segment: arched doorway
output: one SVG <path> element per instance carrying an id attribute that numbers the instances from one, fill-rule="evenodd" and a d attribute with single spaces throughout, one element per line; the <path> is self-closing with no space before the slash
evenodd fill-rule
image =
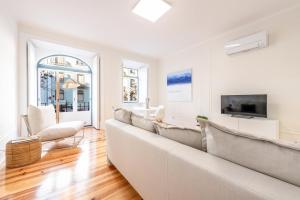
<path id="1" fill-rule="evenodd" d="M 46 106 L 52 104 L 56 108 L 57 102 L 59 105 L 60 117 L 60 121 L 67 121 L 80 120 L 85 121 L 87 125 L 92 125 L 92 71 L 89 65 L 80 59 L 72 56 L 64 55 L 51 55 L 39 60 L 37 64 L 37 99 L 38 105 Z M 56 84 L 56 79 L 59 79 L 59 101 L 56 102 L 57 89 Z M 77 84 L 75 88 L 67 88 L 63 86 L 69 83 Z"/>

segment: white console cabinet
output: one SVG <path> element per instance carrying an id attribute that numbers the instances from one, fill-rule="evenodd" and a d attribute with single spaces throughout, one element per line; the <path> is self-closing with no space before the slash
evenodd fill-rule
<path id="1" fill-rule="evenodd" d="M 216 114 L 211 116 L 210 115 L 210 120 L 216 123 L 231 129 L 237 130 L 246 133 L 252 134 L 256 136 L 268 139 L 279 139 L 279 122 L 278 120 L 274 120 L 263 118 L 252 118 L 248 119 L 244 118 L 232 117 L 230 115 Z"/>

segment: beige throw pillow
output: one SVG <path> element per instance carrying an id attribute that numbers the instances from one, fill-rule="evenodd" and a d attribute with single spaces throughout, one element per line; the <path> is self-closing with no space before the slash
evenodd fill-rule
<path id="1" fill-rule="evenodd" d="M 204 151 L 206 151 L 206 141 L 205 137 L 201 132 L 200 130 L 180 127 L 164 123 L 155 123 L 158 134 L 162 136 L 178 142 L 197 149 Z"/>
<path id="2" fill-rule="evenodd" d="M 28 120 L 32 134 L 36 134 L 45 129 L 51 126 L 56 124 L 56 117 L 54 108 L 52 104 L 48 106 L 39 106 L 39 107 L 31 105 L 28 108 Z"/>
<path id="3" fill-rule="evenodd" d="M 154 124 L 155 125 L 153 121 L 149 119 L 146 119 L 142 116 L 137 115 L 133 113 L 131 117 L 132 123 L 132 125 L 143 129 L 154 133 L 156 132 L 155 128 Z"/>
<path id="4" fill-rule="evenodd" d="M 131 123 L 131 118 L 132 112 L 122 108 L 118 108 L 114 110 L 114 119 L 118 120 L 119 121 L 124 123 L 131 124 L 132 122 Z"/>

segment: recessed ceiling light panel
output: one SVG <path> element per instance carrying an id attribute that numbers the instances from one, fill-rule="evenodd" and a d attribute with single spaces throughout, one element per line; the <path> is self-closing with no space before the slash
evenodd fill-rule
<path id="1" fill-rule="evenodd" d="M 152 22 L 156 22 L 160 17 L 168 11 L 171 7 L 169 4 L 162 0 L 140 0 L 138 4 L 133 8 L 132 12 Z"/>

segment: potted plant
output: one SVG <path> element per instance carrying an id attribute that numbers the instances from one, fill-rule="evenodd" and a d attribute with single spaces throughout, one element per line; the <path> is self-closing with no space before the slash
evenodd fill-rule
<path id="1" fill-rule="evenodd" d="M 207 127 L 206 126 L 206 125 L 208 121 L 208 117 L 200 115 L 199 114 L 196 118 L 197 121 L 199 125 L 202 129 Z"/>

